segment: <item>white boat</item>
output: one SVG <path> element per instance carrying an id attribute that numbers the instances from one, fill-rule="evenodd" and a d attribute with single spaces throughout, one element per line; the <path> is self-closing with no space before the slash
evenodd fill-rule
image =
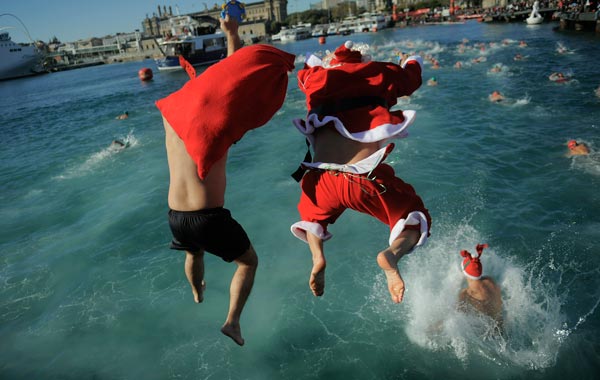
<path id="1" fill-rule="evenodd" d="M 2 27 L 0 30 L 0 80 L 4 80 L 36 75 L 45 72 L 41 66 L 44 55 L 35 45 L 33 42 L 27 44 L 23 43 L 16 43 L 12 41 L 10 35 L 6 30 L 13 27 Z"/>
<path id="2" fill-rule="evenodd" d="M 271 35 L 271 41 L 280 41 L 281 39 L 282 31 L 279 31 L 281 32 Z"/>
<path id="3" fill-rule="evenodd" d="M 539 2 L 536 0 L 533 5 L 533 8 L 531 13 L 529 17 L 525 20 L 528 25 L 533 25 L 542 23 L 544 19 L 543 16 L 540 15 L 538 11 L 539 7 Z"/>
<path id="4" fill-rule="evenodd" d="M 325 25 L 321 24 L 315 26 L 312 31 L 312 37 L 323 37 L 327 36 L 328 32 L 327 33 L 328 27 L 328 25 Z"/>
<path id="5" fill-rule="evenodd" d="M 342 21 L 337 30 L 337 33 L 341 35 L 347 35 L 356 32 L 360 31 L 360 27 L 359 22 L 357 18 L 353 16 L 349 16 L 351 17 L 347 17 Z"/>
<path id="6" fill-rule="evenodd" d="M 387 21 L 385 16 L 381 14 L 370 13 L 366 13 L 360 16 L 362 17 L 358 21 L 358 25 L 354 32 L 376 32 L 383 29 L 387 27 Z"/>
<path id="7" fill-rule="evenodd" d="M 283 43 L 296 41 L 311 38 L 312 34 L 310 26 L 298 25 L 300 26 L 294 26 L 293 28 L 289 29 L 282 30 L 280 40 Z"/>
<path id="8" fill-rule="evenodd" d="M 227 56 L 227 43 L 225 34 L 221 32 L 215 32 L 217 28 L 213 25 L 203 25 L 189 16 L 179 16 L 170 18 L 171 28 L 171 35 L 167 37 L 160 39 L 157 42 L 163 56 L 155 59 L 155 62 L 159 71 L 174 71 L 183 70 L 179 61 L 179 56 L 183 56 L 188 62 L 194 66 L 198 66 L 209 65 L 219 61 Z M 207 30 L 215 33 L 205 33 Z"/>
<path id="9" fill-rule="evenodd" d="M 327 31 L 327 35 L 336 35 L 339 27 L 340 26 L 336 23 L 331 23 L 328 28 Z"/>

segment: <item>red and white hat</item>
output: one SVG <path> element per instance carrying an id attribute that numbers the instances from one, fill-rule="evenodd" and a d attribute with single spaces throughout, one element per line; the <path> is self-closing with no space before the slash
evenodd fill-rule
<path id="1" fill-rule="evenodd" d="M 483 251 L 483 249 L 488 247 L 488 244 L 478 244 L 476 247 L 477 253 L 476 257 L 472 255 L 467 251 L 463 249 L 460 253 L 463 258 L 462 265 L 461 265 L 463 273 L 466 277 L 475 280 L 479 280 L 482 276 L 482 265 L 479 259 Z"/>

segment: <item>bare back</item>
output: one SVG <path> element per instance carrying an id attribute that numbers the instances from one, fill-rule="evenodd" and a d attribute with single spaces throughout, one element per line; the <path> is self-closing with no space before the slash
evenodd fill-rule
<path id="1" fill-rule="evenodd" d="M 316 130 L 314 134 L 315 142 L 313 149 L 315 154 L 314 161 L 321 162 L 343 164 L 348 164 L 355 163 L 371 155 L 379 149 L 379 143 L 363 143 L 345 138 L 341 135 L 332 127 L 328 126 L 324 126 Z"/>
<path id="2" fill-rule="evenodd" d="M 493 318 L 502 324 L 502 316 L 503 306 L 500 287 L 489 277 L 484 277 L 479 280 L 468 280 L 469 286 L 461 291 L 459 296 L 459 300 L 463 305 L 465 304 L 469 305 L 476 310 Z"/>
<path id="3" fill-rule="evenodd" d="M 208 208 L 220 207 L 224 206 L 224 199 L 226 184 L 226 167 L 227 154 L 213 165 L 205 179 L 201 180 L 198 175 L 197 166 L 187 152 L 185 145 L 167 121 L 163 118 L 165 130 L 165 140 L 170 176 L 168 203 L 171 209 L 179 211 L 195 211 Z"/>

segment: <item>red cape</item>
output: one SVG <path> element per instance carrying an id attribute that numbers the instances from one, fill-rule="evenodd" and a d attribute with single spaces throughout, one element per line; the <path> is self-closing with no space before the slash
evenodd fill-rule
<path id="1" fill-rule="evenodd" d="M 422 85 L 421 72 L 421 67 L 418 61 L 412 60 L 407 62 L 404 68 L 393 63 L 372 61 L 365 63 L 344 63 L 340 65 L 327 68 L 320 66 L 306 67 L 298 72 L 299 87 L 305 93 L 308 111 L 318 110 L 321 106 L 345 99 L 371 97 L 385 99 L 385 105 L 371 104 L 364 107 L 342 110 L 329 115 L 319 114 L 320 118 L 327 116 L 335 116 L 341 120 L 346 130 L 352 133 L 362 132 L 384 125 L 400 125 L 405 121 L 401 111 L 390 112 L 389 108 L 396 104 L 399 97 L 411 94 Z"/>
<path id="2" fill-rule="evenodd" d="M 230 56 L 211 66 L 197 77 L 189 81 L 179 90 L 156 102 L 156 106 L 184 143 L 188 153 L 196 163 L 200 180 L 205 178 L 213 164 L 223 157 L 231 145 L 241 139 L 246 132 L 266 124 L 282 105 L 286 95 L 288 80 L 288 72 L 294 69 L 295 56 L 268 45 L 259 44 L 241 48 Z"/>

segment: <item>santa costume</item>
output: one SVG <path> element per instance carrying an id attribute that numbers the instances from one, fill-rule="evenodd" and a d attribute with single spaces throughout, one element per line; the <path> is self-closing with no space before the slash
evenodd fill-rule
<path id="1" fill-rule="evenodd" d="M 392 166 L 382 163 L 395 145 L 386 143 L 387 139 L 407 137 L 407 127 L 414 121 L 415 111 L 389 110 L 396 104 L 399 97 L 410 95 L 421 86 L 422 59 L 418 56 L 410 56 L 401 66 L 394 63 L 371 61 L 358 50 L 353 50 L 352 42 L 348 41 L 337 49 L 329 62 L 313 56 L 308 57 L 304 68 L 298 72 L 299 88 L 305 93 L 308 113 L 306 118 L 292 121 L 296 128 L 305 136 L 310 144 L 314 144 L 314 131 L 325 126 L 332 127 L 345 138 L 366 143 L 379 143 L 380 149 L 362 161 L 352 164 L 338 164 L 306 161 L 302 163 L 302 194 L 298 205 L 301 221 L 292 225 L 291 232 L 305 242 L 307 230 L 324 241 L 332 237 L 326 226 L 335 222 L 345 209 L 350 208 L 373 216 L 390 227 L 389 245 L 406 229 L 416 229 L 421 233 L 417 246 L 423 245 L 429 235 L 431 219 L 422 201 L 411 186 L 395 176 Z"/>
<path id="2" fill-rule="evenodd" d="M 192 66 L 183 60 L 182 64 L 192 79 L 179 90 L 155 102 L 161 113 L 184 143 L 187 151 L 198 167 L 198 175 L 201 180 L 205 178 L 213 164 L 223 157 L 231 145 L 241 139 L 246 132 L 266 124 L 282 105 L 287 91 L 288 73 L 294 69 L 295 56 L 269 45 L 258 44 L 239 49 L 233 54 L 208 68 L 196 78 Z"/>

